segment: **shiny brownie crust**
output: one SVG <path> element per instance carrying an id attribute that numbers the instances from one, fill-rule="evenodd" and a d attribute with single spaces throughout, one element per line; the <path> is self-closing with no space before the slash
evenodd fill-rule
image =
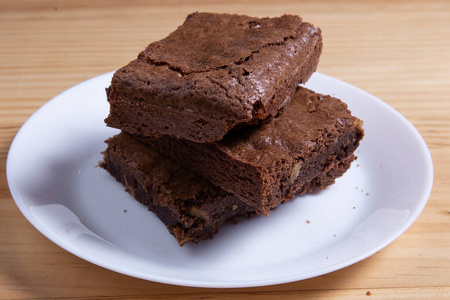
<path id="1" fill-rule="evenodd" d="M 321 29 L 303 21 L 299 16 L 286 15 L 276 18 L 256 18 L 240 15 L 204 13 L 195 13 L 188 16 L 181 26 L 164 39 L 151 43 L 136 59 L 115 72 L 107 92 L 107 96 L 110 106 L 110 113 L 106 120 L 107 125 L 132 133 L 148 136 L 168 135 L 200 143 L 217 141 L 222 139 L 228 131 L 246 124 L 261 124 L 269 121 L 289 102 L 298 84 L 306 82 L 316 69 L 322 49 Z"/>

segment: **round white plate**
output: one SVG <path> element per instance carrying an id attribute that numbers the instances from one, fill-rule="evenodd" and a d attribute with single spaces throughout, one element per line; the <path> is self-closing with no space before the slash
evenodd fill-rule
<path id="1" fill-rule="evenodd" d="M 268 217 L 259 217 L 223 226 L 213 240 L 180 247 L 156 216 L 132 198 L 118 182 L 97 165 L 106 146 L 103 141 L 119 131 L 105 126 L 104 121 L 109 109 L 104 90 L 109 85 L 112 73 L 108 73 L 82 83 L 60 94 L 37 111 L 22 127 L 12 143 L 7 160 L 7 176 L 11 193 L 18 207 L 31 224 L 52 241 L 68 251 L 88 261 L 111 270 L 139 278 L 170 284 L 201 287 L 249 287 L 285 283 L 314 277 L 346 267 L 372 255 L 386 246 L 402 234 L 418 217 L 425 205 L 431 191 L 433 176 L 432 160 L 426 144 L 413 126 L 395 110 L 377 98 L 355 87 L 320 73 L 315 73 L 306 85 L 313 90 L 343 99 L 355 115 L 364 121 L 365 136 L 357 152 L 358 158 L 347 173 L 328 189 L 299 197 L 279 207 Z"/>

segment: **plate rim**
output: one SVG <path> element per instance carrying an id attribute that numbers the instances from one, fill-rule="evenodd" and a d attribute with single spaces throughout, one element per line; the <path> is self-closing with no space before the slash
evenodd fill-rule
<path id="1" fill-rule="evenodd" d="M 200 282 L 197 280 L 190 280 L 178 278 L 174 280 L 169 278 L 146 274 L 139 274 L 125 270 L 119 267 L 109 265 L 84 253 L 79 253 L 78 249 L 60 237 L 51 232 L 47 231 L 42 227 L 42 223 L 26 210 L 25 204 L 20 201 L 20 197 L 10 181 L 12 169 L 12 160 L 17 142 L 21 137 L 25 128 L 30 125 L 37 114 L 43 113 L 47 106 L 64 96 L 64 94 L 83 85 L 102 77 L 111 77 L 114 71 L 112 71 L 94 77 L 79 83 L 60 93 L 39 108 L 25 121 L 17 132 L 10 146 L 6 161 L 6 178 L 11 195 L 18 208 L 28 221 L 42 234 L 51 241 L 66 251 L 87 261 L 99 266 L 125 275 L 167 284 L 192 287 L 215 288 L 241 288 L 274 285 L 303 280 L 319 276 L 330 273 L 354 264 L 367 258 L 382 250 L 403 234 L 416 220 L 422 212 L 426 205 L 430 196 L 432 190 L 434 178 L 434 168 L 431 154 L 425 140 L 420 133 L 408 119 L 395 109 L 382 100 L 371 94 L 359 88 L 341 80 L 328 75 L 317 72 L 312 76 L 322 77 L 335 82 L 341 86 L 363 94 L 368 98 L 387 109 L 403 122 L 414 135 L 416 139 L 420 140 L 422 146 L 423 154 L 422 158 L 427 166 L 429 175 L 425 177 L 427 181 L 425 185 L 427 188 L 423 190 L 417 208 L 412 216 L 408 217 L 402 229 L 393 234 L 381 244 L 365 254 L 352 259 L 348 261 L 336 263 L 331 266 L 320 268 L 312 272 L 306 272 L 307 276 L 294 275 L 284 276 L 273 278 L 242 281 L 213 281 L 215 280 Z M 323 269 L 327 269 L 325 273 Z"/>

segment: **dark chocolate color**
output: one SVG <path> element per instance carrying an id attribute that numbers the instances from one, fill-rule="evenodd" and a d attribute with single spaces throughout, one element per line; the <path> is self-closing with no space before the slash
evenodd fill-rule
<path id="1" fill-rule="evenodd" d="M 104 153 L 104 159 L 99 165 L 105 169 L 127 188 L 125 189 L 140 202 L 149 207 L 167 227 L 170 233 L 175 236 L 180 246 L 192 242 L 196 243 L 202 240 L 211 239 L 224 222 L 236 222 L 243 217 L 250 217 L 255 215 L 255 209 L 245 204 L 232 195 L 213 185 L 205 179 L 184 168 L 123 132 L 105 141 L 109 145 Z"/>
<path id="2" fill-rule="evenodd" d="M 291 102 L 277 117 L 270 122 L 261 126 L 246 127 L 230 132 L 222 141 L 211 143 L 197 143 L 168 136 L 154 137 L 137 137 L 157 150 L 170 156 L 181 164 L 207 178 L 213 183 L 236 196 L 257 209 L 258 213 L 267 215 L 277 205 L 315 187 L 324 188 L 331 184 L 348 169 L 355 158 L 354 152 L 363 136 L 362 121 L 351 115 L 346 104 L 336 98 L 319 94 L 299 86 Z"/>

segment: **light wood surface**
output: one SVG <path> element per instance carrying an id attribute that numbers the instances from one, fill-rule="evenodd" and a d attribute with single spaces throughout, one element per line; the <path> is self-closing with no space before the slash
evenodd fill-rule
<path id="1" fill-rule="evenodd" d="M 0 299 L 95 299 L 178 299 L 183 296 L 187 299 L 276 299 L 329 299 L 450 299 L 450 29 L 450 1 L 255 1 L 183 1 L 179 0 L 159 1 L 39 1 L 0 1 Z M 42 235 L 21 215 L 9 193 L 5 171 L 8 149 L 17 131 L 32 113 L 57 94 L 82 81 L 118 68 L 130 61 L 150 42 L 164 37 L 182 23 L 186 15 L 194 11 L 228 12 L 260 16 L 276 16 L 286 13 L 298 14 L 323 29 L 324 48 L 318 71 L 353 84 L 384 100 L 411 121 L 427 142 L 434 162 L 434 185 L 428 204 L 418 219 L 403 235 L 382 251 L 363 261 L 341 270 L 312 279 L 280 285 L 245 289 L 205 289 L 173 286 L 136 279 L 101 268 L 64 251 Z"/>

